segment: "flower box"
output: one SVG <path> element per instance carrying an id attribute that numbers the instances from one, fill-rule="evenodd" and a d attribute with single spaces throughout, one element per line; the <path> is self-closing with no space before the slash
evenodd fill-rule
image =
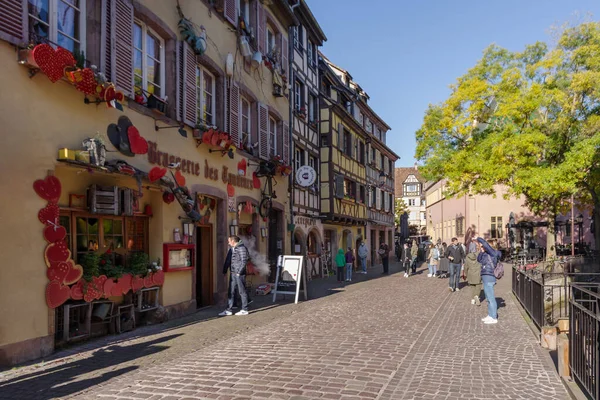
<path id="1" fill-rule="evenodd" d="M 167 103 L 162 99 L 152 94 L 148 97 L 147 106 L 148 108 L 153 110 L 153 111 L 164 115 L 166 111 L 166 105 Z"/>

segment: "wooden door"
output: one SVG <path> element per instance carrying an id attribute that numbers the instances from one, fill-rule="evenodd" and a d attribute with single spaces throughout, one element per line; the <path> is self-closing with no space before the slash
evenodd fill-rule
<path id="1" fill-rule="evenodd" d="M 208 306 L 214 304 L 214 291 L 213 287 L 214 273 L 212 250 L 213 238 L 212 226 L 197 226 L 196 244 L 197 252 L 195 290 L 197 308 Z"/>

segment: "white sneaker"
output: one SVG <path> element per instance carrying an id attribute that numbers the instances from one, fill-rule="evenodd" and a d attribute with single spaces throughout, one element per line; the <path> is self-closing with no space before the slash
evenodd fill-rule
<path id="1" fill-rule="evenodd" d="M 428 278 L 432 277 L 432 274 L 428 274 L 427 276 Z"/>
<path id="2" fill-rule="evenodd" d="M 471 304 L 474 305 L 475 305 L 475 299 L 471 299 Z"/>
<path id="3" fill-rule="evenodd" d="M 485 324 L 485 322 L 490 320 L 493 319 L 493 317 L 492 319 L 489 315 L 487 316 L 486 317 L 481 319 L 483 323 L 484 322 Z"/>
<path id="4" fill-rule="evenodd" d="M 474 299 L 474 304 L 476 304 L 478 306 L 482 305 L 481 304 L 479 297 L 480 296 L 475 296 Z"/>
<path id="5" fill-rule="evenodd" d="M 406 278 L 410 277 L 409 276 L 408 273 L 405 273 L 404 276 Z"/>
<path id="6" fill-rule="evenodd" d="M 236 316 L 247 315 L 250 313 L 246 310 L 241 310 L 235 314 Z"/>
<path id="7" fill-rule="evenodd" d="M 448 288 L 450 292 L 451 292 L 455 291 L 450 287 Z"/>
<path id="8" fill-rule="evenodd" d="M 489 319 L 485 321 L 484 320 L 484 324 L 495 324 L 499 321 L 497 319 L 491 318 Z"/>
<path id="9" fill-rule="evenodd" d="M 218 314 L 218 316 L 230 316 L 234 314 L 231 311 L 227 310 L 224 311 Z"/>
<path id="10" fill-rule="evenodd" d="M 455 287 L 455 291 L 458 292 L 461 290 L 457 287 L 456 289 Z"/>

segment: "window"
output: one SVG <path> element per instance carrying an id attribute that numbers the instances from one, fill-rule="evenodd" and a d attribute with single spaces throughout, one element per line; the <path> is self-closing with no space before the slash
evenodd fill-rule
<path id="1" fill-rule="evenodd" d="M 271 157 L 276 155 L 277 153 L 277 124 L 275 119 L 271 117 L 269 117 L 269 154 Z"/>
<path id="2" fill-rule="evenodd" d="M 266 43 L 267 54 L 272 55 L 274 50 L 276 47 L 276 36 L 273 29 L 269 26 L 267 26 L 267 33 L 266 38 L 267 42 Z"/>
<path id="3" fill-rule="evenodd" d="M 382 132 L 381 129 L 377 128 L 375 132 L 374 133 L 379 140 L 381 140 L 382 136 Z"/>
<path id="4" fill-rule="evenodd" d="M 418 184 L 406 184 L 404 185 L 405 189 L 404 191 L 407 193 L 415 193 L 419 194 L 420 193 L 419 186 Z"/>
<path id="5" fill-rule="evenodd" d="M 371 207 L 374 208 L 376 207 L 376 199 L 377 189 L 376 187 L 372 187 L 371 194 Z"/>
<path id="6" fill-rule="evenodd" d="M 295 153 L 295 159 L 294 161 L 295 165 L 295 169 L 297 170 L 302 166 L 304 165 L 305 159 L 305 152 L 304 150 L 300 148 L 296 148 Z"/>
<path id="7" fill-rule="evenodd" d="M 303 83 L 298 80 L 295 81 L 294 90 L 294 106 L 295 110 L 300 111 L 300 110 L 304 105 L 304 87 Z"/>
<path id="8" fill-rule="evenodd" d="M 365 203 L 365 188 L 362 184 L 360 187 L 359 198 L 359 202 L 364 203 Z"/>
<path id="9" fill-rule="evenodd" d="M 385 191 L 384 193 L 383 191 L 380 199 L 381 205 L 380 209 L 383 210 L 385 210 L 386 195 Z"/>
<path id="10" fill-rule="evenodd" d="M 381 141 L 384 143 L 386 143 L 386 133 L 385 131 L 381 131 Z"/>
<path id="11" fill-rule="evenodd" d="M 374 164 L 376 161 L 376 149 L 372 147 L 372 157 L 371 159 Z"/>
<path id="12" fill-rule="evenodd" d="M 426 199 L 421 199 L 421 206 L 426 206 Z"/>
<path id="13" fill-rule="evenodd" d="M 358 121 L 361 126 L 364 126 L 364 116 L 361 111 L 360 113 L 359 111 L 358 116 Z"/>
<path id="14" fill-rule="evenodd" d="M 80 0 L 28 0 L 29 27 L 32 41 L 37 42 L 51 41 L 72 52 L 81 51 L 85 51 L 86 14 L 85 9 L 86 1 Z"/>
<path id="15" fill-rule="evenodd" d="M 214 76 L 203 68 L 198 67 L 196 71 L 197 99 L 197 120 L 209 125 L 214 125 L 215 121 L 215 80 Z"/>
<path id="16" fill-rule="evenodd" d="M 294 41 L 294 45 L 297 49 L 302 50 L 303 48 L 303 27 L 300 25 L 297 26 L 293 28 L 293 32 L 294 38 L 293 36 Z"/>
<path id="17" fill-rule="evenodd" d="M 464 235 L 464 217 L 460 217 L 456 218 L 456 236 L 460 236 Z"/>
<path id="18" fill-rule="evenodd" d="M 163 86 L 164 78 L 164 41 L 153 30 L 141 22 L 135 21 L 133 29 L 133 49 L 134 85 L 136 93 L 143 92 L 154 94 L 159 97 L 164 97 L 165 90 Z"/>
<path id="19" fill-rule="evenodd" d="M 383 172 L 384 169 L 385 163 L 385 158 L 383 154 L 381 154 L 380 157 L 380 168 Z"/>
<path id="20" fill-rule="evenodd" d="M 318 177 L 318 171 L 317 158 L 312 156 L 309 156 L 308 161 L 308 165 L 314 169 Z"/>
<path id="21" fill-rule="evenodd" d="M 309 93 L 309 101 L 308 105 L 309 109 L 308 111 L 309 115 L 309 122 L 317 122 L 317 117 L 319 114 L 317 97 L 311 93 L 310 95 Z"/>
<path id="22" fill-rule="evenodd" d="M 331 83 L 328 79 L 324 78 L 321 81 L 321 91 L 325 96 L 330 97 L 331 97 Z"/>
<path id="23" fill-rule="evenodd" d="M 394 168 L 392 160 L 389 160 L 388 165 L 388 172 L 391 173 L 394 171 Z"/>
<path id="24" fill-rule="evenodd" d="M 491 238 L 496 239 L 498 239 L 503 237 L 503 232 L 502 219 L 501 215 L 496 217 L 491 217 L 491 226 L 490 228 Z"/>
<path id="25" fill-rule="evenodd" d="M 345 129 L 344 128 L 343 134 L 343 138 L 344 142 L 343 143 L 343 150 L 346 155 L 350 157 L 352 157 L 352 136 L 350 132 Z"/>
<path id="26" fill-rule="evenodd" d="M 239 8 L 241 18 L 245 21 L 246 25 L 246 26 L 250 25 L 250 1 L 248 0 L 238 0 L 239 4 L 238 5 L 238 10 Z"/>
<path id="27" fill-rule="evenodd" d="M 346 198 L 350 198 L 355 199 L 356 197 L 356 182 L 350 181 L 352 180 L 345 179 L 344 182 L 344 193 Z"/>
<path id="28" fill-rule="evenodd" d="M 308 66 L 311 68 L 316 69 L 317 53 L 316 51 L 317 47 L 312 41 L 308 40 L 307 51 L 307 58 Z"/>
<path id="29" fill-rule="evenodd" d="M 242 148 L 251 147 L 253 141 L 251 135 L 251 102 L 245 98 L 241 96 L 241 103 L 240 107 L 241 113 L 241 122 L 242 144 Z"/>
<path id="30" fill-rule="evenodd" d="M 359 145 L 359 161 L 361 164 L 365 164 L 365 144 L 361 141 Z"/>
<path id="31" fill-rule="evenodd" d="M 373 128 L 373 125 L 369 118 L 365 118 L 365 128 L 367 132 L 371 133 Z"/>
<path id="32" fill-rule="evenodd" d="M 329 138 L 327 134 L 323 134 L 325 135 L 321 135 L 321 147 L 328 147 L 330 145 L 329 140 Z"/>
<path id="33" fill-rule="evenodd" d="M 408 205 L 411 206 L 415 206 L 416 204 L 416 200 L 414 199 L 409 199 L 408 201 Z"/>

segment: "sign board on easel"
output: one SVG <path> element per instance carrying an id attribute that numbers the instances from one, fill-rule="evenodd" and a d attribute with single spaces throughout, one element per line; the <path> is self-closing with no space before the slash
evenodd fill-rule
<path id="1" fill-rule="evenodd" d="M 304 292 L 304 299 L 307 300 L 307 289 L 306 274 L 302 273 L 305 268 L 303 256 L 296 256 L 286 255 L 284 256 L 279 256 L 278 260 L 275 286 L 273 292 L 273 302 L 275 302 L 277 294 L 286 294 L 295 295 L 295 303 L 297 304 L 301 288 Z"/>

